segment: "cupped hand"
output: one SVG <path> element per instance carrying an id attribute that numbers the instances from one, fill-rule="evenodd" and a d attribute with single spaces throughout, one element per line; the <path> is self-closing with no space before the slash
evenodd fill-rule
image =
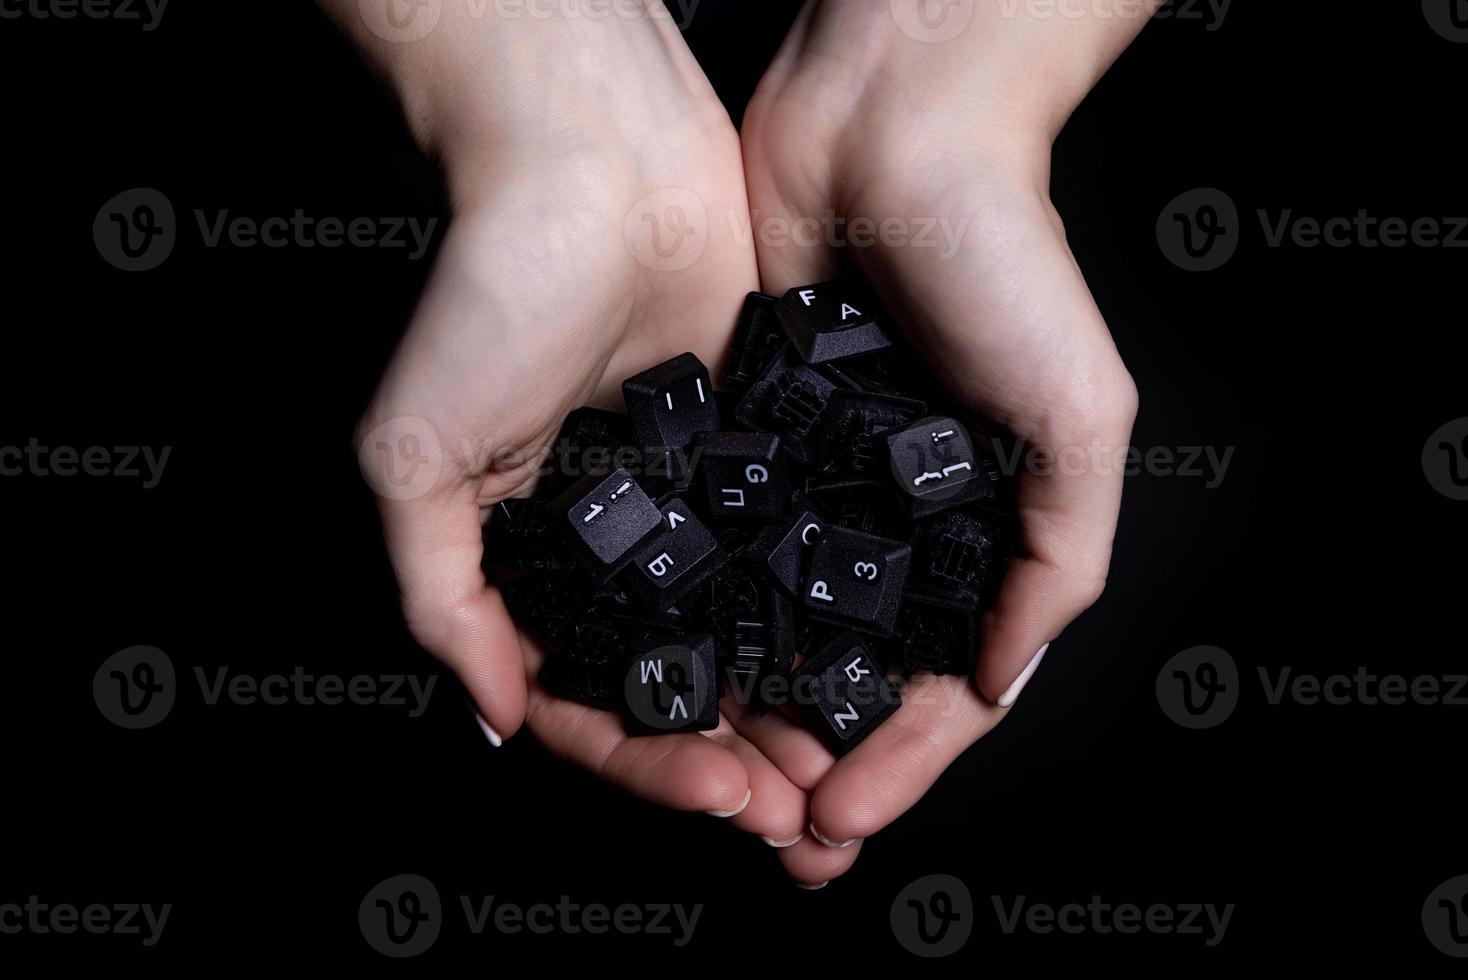
<path id="1" fill-rule="evenodd" d="M 726 721 L 712 732 L 628 739 L 618 717 L 550 695 L 536 681 L 542 653 L 512 622 L 500 595 L 481 574 L 483 522 L 500 499 L 528 493 L 566 414 L 584 404 L 616 406 L 622 379 L 687 350 L 714 366 L 725 354 L 743 295 L 758 285 L 753 247 L 738 231 L 748 214 L 738 139 L 730 121 L 671 25 L 616 19 L 594 23 L 496 22 L 493 37 L 480 24 L 440 25 L 434 37 L 384 55 L 421 142 L 443 162 L 456 212 L 426 293 L 358 431 L 363 470 L 378 491 L 389 550 L 412 634 L 456 671 L 476 702 L 487 735 L 496 745 L 525 725 L 552 751 L 649 800 L 680 810 L 710 812 L 779 844 L 805 832 L 806 796 Z M 464 15 L 446 4 L 444 17 Z"/>
<path id="2" fill-rule="evenodd" d="M 905 334 L 959 403 L 1008 430 L 1028 451 L 1017 475 L 1020 547 L 993 607 L 984 612 L 974 678 L 916 676 L 896 714 L 839 761 L 781 714 L 739 716 L 736 723 L 811 799 L 812 828 L 830 850 L 870 836 L 914 804 L 957 756 L 999 722 L 1060 631 L 1099 597 L 1106 580 L 1123 484 L 1118 454 L 1128 445 L 1138 397 L 1066 241 L 1064 229 L 1048 197 L 1049 151 L 1056 129 L 1105 64 L 1076 67 L 1022 24 L 1023 39 L 1006 24 L 975 23 L 979 48 L 926 44 L 901 32 L 885 10 L 856 12 L 848 5 L 813 2 L 806 8 L 750 106 L 742 135 L 761 282 L 769 293 L 855 271 L 874 285 Z M 1109 33 L 1086 57 L 1112 57 L 1124 39 Z M 1062 87 L 1046 74 L 1057 63 L 1076 77 Z M 1046 85 L 1063 90 L 1044 99 Z"/>

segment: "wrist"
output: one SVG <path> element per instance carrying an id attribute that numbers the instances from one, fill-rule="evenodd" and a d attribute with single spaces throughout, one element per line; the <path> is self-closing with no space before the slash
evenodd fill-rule
<path id="1" fill-rule="evenodd" d="M 1022 147 L 1049 147 L 1071 112 L 1145 23 L 1161 0 L 1137 0 L 1131 5 L 1102 5 L 1089 13 L 1083 3 L 1061 8 L 1028 0 L 894 0 L 854 3 L 849 0 L 809 0 L 771 74 L 779 84 L 827 89 L 831 109 L 845 109 L 898 125 L 911 118 L 928 120 L 913 127 L 927 132 L 970 133 Z M 1131 10 L 1125 17 L 1111 8 Z"/>
<path id="2" fill-rule="evenodd" d="M 421 149 L 444 167 L 452 200 L 460 205 L 486 193 L 485 176 L 541 166 L 549 159 L 596 154 L 626 158 L 648 144 L 647 134 L 674 131 L 681 125 L 730 126 L 727 118 L 661 0 L 634 0 L 607 6 L 594 0 L 548 3 L 538 0 L 492 0 L 483 4 L 442 4 L 429 31 L 408 41 L 387 41 L 387 32 L 361 14 L 358 0 L 321 0 L 364 50 L 400 101 L 408 124 Z"/>

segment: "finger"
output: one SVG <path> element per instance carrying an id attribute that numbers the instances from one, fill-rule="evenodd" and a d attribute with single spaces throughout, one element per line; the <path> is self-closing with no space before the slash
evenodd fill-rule
<path id="1" fill-rule="evenodd" d="M 1122 467 L 1106 464 L 1129 440 L 1134 408 L 1122 407 L 1103 429 L 1052 442 L 1052 459 L 1061 459 L 1064 446 L 1081 450 L 1072 459 L 1104 461 L 1100 466 L 1047 464 L 1039 471 L 1022 473 L 1018 487 L 1018 514 L 1021 530 L 1019 553 L 1009 566 L 994 605 L 983 617 L 980 654 L 975 667 L 975 680 L 982 694 L 1001 707 L 1011 707 L 1039 666 L 1052 640 L 1100 597 L 1107 580 L 1122 491 Z"/>
<path id="2" fill-rule="evenodd" d="M 903 706 L 832 767 L 811 797 L 812 836 L 832 850 L 842 850 L 884 828 L 922 797 L 953 760 L 995 725 L 1005 713 L 979 699 L 966 676 L 919 674 L 902 690 Z"/>
<path id="3" fill-rule="evenodd" d="M 497 741 L 512 736 L 523 722 L 526 704 L 523 654 L 516 630 L 497 590 L 487 586 L 481 569 L 482 533 L 476 487 L 463 482 L 448 486 L 436 486 L 416 498 L 401 500 L 382 495 L 380 505 L 389 554 L 399 587 L 406 622 L 417 641 L 451 667 L 464 683 Z M 363 457 L 371 456 L 374 436 L 363 441 Z M 426 467 L 440 465 L 439 460 L 427 457 Z"/>
<path id="4" fill-rule="evenodd" d="M 736 731 L 753 745 L 796 786 L 807 792 L 814 789 L 835 761 L 835 757 L 814 733 L 780 711 L 772 710 L 762 714 L 752 705 L 739 703 L 734 697 L 724 699 L 724 712 Z"/>
<path id="5" fill-rule="evenodd" d="M 808 819 L 807 794 L 788 779 L 775 764 L 745 738 L 741 737 L 725 718 L 719 729 L 708 733 L 708 737 L 731 751 L 743 764 L 748 774 L 751 793 L 749 804 L 731 820 L 740 829 L 759 835 L 769 846 L 781 848 L 791 846 L 804 835 Z"/>
<path id="6" fill-rule="evenodd" d="M 820 888 L 850 870 L 861 850 L 860 840 L 845 849 L 834 849 L 823 846 L 812 836 L 808 835 L 795 845 L 780 851 L 780 861 L 797 885 L 812 890 Z"/>
<path id="7" fill-rule="evenodd" d="M 554 754 L 576 764 L 639 798 L 676 810 L 728 817 L 740 816 L 752 799 L 752 785 L 746 766 L 732 750 L 700 733 L 679 733 L 629 738 L 618 715 L 551 695 L 536 683 L 531 685 L 527 725 L 539 741 Z"/>

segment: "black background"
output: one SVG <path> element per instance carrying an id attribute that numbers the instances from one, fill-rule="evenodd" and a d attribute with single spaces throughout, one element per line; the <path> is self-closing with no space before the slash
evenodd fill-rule
<path id="1" fill-rule="evenodd" d="M 119 21 L 0 20 L 5 133 L 3 445 L 173 447 L 162 481 L 25 475 L 0 479 L 8 576 L 0 901 L 173 903 L 156 948 L 120 936 L 0 936 L 0 965 L 24 958 L 384 966 L 357 929 L 357 903 L 379 879 L 409 871 L 432 878 L 450 909 L 444 935 L 417 965 L 505 968 L 526 958 L 675 970 L 791 968 L 859 976 L 920 964 L 893 939 L 887 912 L 903 885 L 937 871 L 963 878 L 978 906 L 975 934 L 949 965 L 1371 963 L 1462 971 L 1427 943 L 1418 916 L 1430 890 L 1468 869 L 1462 814 L 1464 707 L 1267 704 L 1254 671 L 1462 674 L 1463 505 L 1436 493 L 1422 474 L 1422 446 L 1437 426 L 1464 414 L 1461 250 L 1268 247 L 1254 212 L 1418 218 L 1464 215 L 1459 98 L 1468 49 L 1433 32 L 1415 2 L 1373 8 L 1237 2 L 1218 29 L 1180 17 L 1152 23 L 1076 114 L 1056 147 L 1053 191 L 1078 258 L 1143 395 L 1135 446 L 1234 448 L 1222 485 L 1174 475 L 1129 478 L 1108 594 L 1058 641 L 1007 721 L 960 760 L 914 810 L 865 846 L 854 871 L 818 893 L 792 888 L 768 847 L 720 822 L 640 804 L 549 757 L 525 735 L 494 751 L 444 678 L 421 719 L 385 707 L 204 705 L 192 670 L 374 674 L 439 670 L 409 639 L 349 435 L 431 268 L 396 249 L 206 249 L 191 228 L 194 208 L 242 215 L 431 216 L 442 212 L 440 190 L 382 89 L 310 4 L 174 2 L 154 33 Z M 456 908 L 459 894 L 516 901 L 704 903 L 690 948 L 656 937 L 468 935 Z M 990 896 L 1039 902 L 1237 903 L 1225 942 L 1212 949 L 1195 937 L 1002 933 Z M 687 35 L 736 118 L 796 6 L 704 0 Z M 103 719 L 89 692 L 100 661 L 134 643 L 165 649 L 185 681 L 178 705 L 157 728 L 126 732 Z M 90 228 L 103 201 L 135 186 L 160 188 L 180 212 L 181 242 L 161 269 L 128 275 L 100 258 Z M 1200 643 L 1227 648 L 1245 677 L 1239 710 L 1217 729 L 1187 732 L 1159 711 L 1153 683 L 1168 657 Z M 1226 190 L 1244 218 L 1239 253 L 1216 272 L 1186 273 L 1163 257 L 1153 228 L 1170 199 L 1197 186 Z"/>

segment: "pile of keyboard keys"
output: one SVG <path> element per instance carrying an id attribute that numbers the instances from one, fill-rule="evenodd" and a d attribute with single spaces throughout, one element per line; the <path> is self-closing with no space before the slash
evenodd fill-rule
<path id="1" fill-rule="evenodd" d="M 1016 538 L 1011 489 L 999 472 L 996 454 L 977 444 L 954 410 L 932 402 L 941 389 L 912 353 L 895 342 L 878 305 L 860 284 L 840 281 L 796 288 L 781 298 L 752 293 L 745 302 L 720 388 L 694 354 L 684 354 L 625 381 L 626 415 L 583 407 L 569 415 L 545 465 L 533 499 L 509 499 L 496 506 L 486 527 L 485 565 L 514 618 L 547 652 L 539 680 L 553 694 L 624 713 L 630 734 L 700 731 L 718 727 L 720 698 L 731 697 L 757 710 L 799 711 L 839 754 L 857 744 L 900 707 L 900 677 L 919 671 L 966 674 L 972 669 L 976 617 L 993 598 Z"/>

